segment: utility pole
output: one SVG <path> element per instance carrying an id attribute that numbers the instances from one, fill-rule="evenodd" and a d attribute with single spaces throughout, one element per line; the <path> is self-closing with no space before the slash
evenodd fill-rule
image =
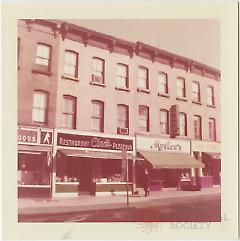
<path id="1" fill-rule="evenodd" d="M 126 185 L 127 193 L 127 205 L 129 205 L 129 191 L 128 193 L 129 187 L 129 175 L 128 166 L 128 162 L 127 151 L 123 150 L 122 151 L 122 161 L 125 162 L 126 166 L 126 175 L 127 187 Z"/>

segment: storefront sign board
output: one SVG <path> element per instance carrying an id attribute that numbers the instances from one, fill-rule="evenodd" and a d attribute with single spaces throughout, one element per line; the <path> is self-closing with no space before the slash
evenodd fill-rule
<path id="1" fill-rule="evenodd" d="M 44 129 L 44 130 L 35 128 L 37 129 L 21 127 L 18 130 L 18 144 L 37 145 L 41 144 L 42 145 L 52 145 L 53 143 L 53 131 L 51 130 Z"/>
<path id="2" fill-rule="evenodd" d="M 191 145 L 192 147 L 192 151 L 209 152 L 217 153 L 221 153 L 221 143 L 208 142 L 200 141 L 192 141 Z"/>
<path id="3" fill-rule="evenodd" d="M 149 150 L 163 152 L 169 152 L 186 153 L 190 153 L 190 141 L 186 140 L 173 139 L 167 138 L 159 138 L 149 137 L 137 136 L 136 139 L 136 144 L 137 150 Z"/>
<path id="4" fill-rule="evenodd" d="M 77 134 L 61 133 L 57 133 L 57 146 L 65 147 L 86 148 L 92 149 L 113 150 L 118 150 L 133 151 L 133 140 L 127 139 L 113 138 L 94 136 L 83 135 Z"/>

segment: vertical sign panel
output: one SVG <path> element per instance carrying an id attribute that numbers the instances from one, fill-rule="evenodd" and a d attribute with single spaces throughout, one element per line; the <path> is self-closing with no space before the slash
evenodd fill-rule
<path id="1" fill-rule="evenodd" d="M 172 105 L 170 109 L 170 137 L 173 138 L 179 135 L 180 134 L 179 131 L 179 109 L 178 105 Z"/>

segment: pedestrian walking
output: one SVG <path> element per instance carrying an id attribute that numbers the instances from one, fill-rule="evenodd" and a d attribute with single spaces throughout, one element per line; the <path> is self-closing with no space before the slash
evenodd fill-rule
<path id="1" fill-rule="evenodd" d="M 145 168 L 144 171 L 144 187 L 145 197 L 149 195 L 149 183 L 150 179 L 148 170 Z"/>

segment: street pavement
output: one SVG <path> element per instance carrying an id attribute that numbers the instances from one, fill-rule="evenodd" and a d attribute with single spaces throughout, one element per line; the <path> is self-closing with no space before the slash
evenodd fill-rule
<path id="1" fill-rule="evenodd" d="M 19 215 L 19 222 L 221 222 L 221 205 L 220 194 L 216 194 L 214 195 L 198 196 L 178 198 L 174 199 L 148 200 L 148 202 L 135 203 L 135 205 L 124 208 L 117 208 L 93 210 L 79 211 L 76 212 L 62 213 L 23 215 Z"/>
<path id="2" fill-rule="evenodd" d="M 220 187 L 214 187 L 212 188 L 206 188 L 199 191 L 178 191 L 174 188 L 167 188 L 157 192 L 151 192 L 149 197 L 145 197 L 141 190 L 139 195 L 130 195 L 129 200 L 129 206 L 126 202 L 126 195 L 104 196 L 103 197 L 99 196 L 81 195 L 74 198 L 24 198 L 18 200 L 18 206 L 19 222 L 26 220 L 33 220 L 29 217 L 34 217 L 34 220 L 43 220 L 47 216 L 55 217 L 51 220 L 58 222 L 56 220 L 62 221 L 71 220 L 77 221 L 75 220 L 89 221 L 94 220 L 94 215 L 89 218 L 89 213 L 97 213 L 102 221 L 105 221 L 101 212 L 108 213 L 110 218 L 106 214 L 106 220 L 110 220 L 114 215 L 116 221 L 125 219 L 126 220 L 132 220 L 136 217 L 140 220 L 147 219 L 145 214 L 150 212 L 150 213 L 155 214 L 156 212 L 157 217 L 164 217 L 163 213 L 159 213 L 159 207 L 166 212 L 166 210 L 170 210 L 166 217 L 168 217 L 174 209 L 174 214 L 187 210 L 186 205 L 191 212 L 195 213 L 202 208 L 206 213 L 209 205 L 209 210 L 215 210 L 213 216 L 209 219 L 213 219 L 217 221 L 220 215 L 220 195 L 221 191 Z M 79 218 L 74 218 L 74 215 L 79 213 Z M 63 217 L 70 214 L 69 218 Z M 147 215 L 148 217 L 152 217 L 152 215 Z M 115 216 L 119 214 L 119 218 Z M 142 214 L 143 218 L 140 217 Z"/>

